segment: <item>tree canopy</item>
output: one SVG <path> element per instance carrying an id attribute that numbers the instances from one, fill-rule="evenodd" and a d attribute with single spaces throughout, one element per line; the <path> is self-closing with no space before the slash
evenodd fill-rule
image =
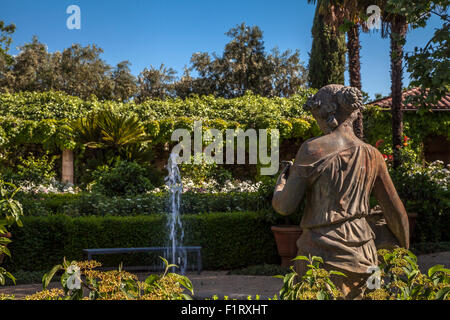
<path id="1" fill-rule="evenodd" d="M 278 96 L 287 97 L 296 93 L 305 83 L 306 70 L 300 59 L 299 52 L 287 50 L 281 53 L 276 47 L 269 52 L 265 51 L 262 30 L 256 26 L 248 26 L 243 23 L 231 29 L 225 34 L 232 39 L 226 44 L 222 54 L 194 53 L 182 76 L 178 77 L 175 70 L 162 64 L 158 67 L 150 66 L 146 68 L 136 77 L 131 74 L 129 61 L 121 61 L 114 68 L 101 59 L 103 50 L 95 44 L 84 46 L 74 44 L 60 52 L 48 52 L 47 46 L 36 37 L 30 42 L 19 47 L 20 53 L 14 58 L 8 54 L 15 26 L 11 25 L 7 26 L 0 20 L 0 92 L 41 91 L 57 90 L 86 100 L 93 95 L 102 100 L 113 100 L 125 102 L 135 98 L 139 103 L 149 98 L 164 99 L 178 97 L 185 98 L 192 94 L 207 95 L 229 98 L 243 96 L 247 90 L 266 97 Z"/>

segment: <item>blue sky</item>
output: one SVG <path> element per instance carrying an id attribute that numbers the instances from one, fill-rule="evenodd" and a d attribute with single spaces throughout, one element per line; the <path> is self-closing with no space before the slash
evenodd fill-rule
<path id="1" fill-rule="evenodd" d="M 13 37 L 12 54 L 17 54 L 16 47 L 30 41 L 33 35 L 37 35 L 42 43 L 47 43 L 49 51 L 61 51 L 74 43 L 85 45 L 94 43 L 104 49 L 103 59 L 112 65 L 124 60 L 130 60 L 132 73 L 136 75 L 146 67 L 158 66 L 162 63 L 177 70 L 180 75 L 194 52 L 202 51 L 221 53 L 229 38 L 223 34 L 236 25 L 244 22 L 248 25 L 257 25 L 263 30 L 266 50 L 268 51 L 276 46 L 281 50 L 292 49 L 299 49 L 302 60 L 307 64 L 312 41 L 311 30 L 315 6 L 307 4 L 307 0 L 228 0 L 224 1 L 210 0 L 77 0 L 21 0 L 7 1 L 1 0 L 0 5 L 0 20 L 16 24 L 17 30 Z M 389 50 L 389 39 L 382 39 L 379 31 L 361 35 L 362 54 L 362 80 L 363 90 L 373 97 L 375 93 L 390 95 Z M 406 51 L 412 51 L 414 47 L 425 45 L 432 36 L 434 28 L 439 27 L 440 21 L 433 17 L 426 28 L 411 31 L 407 37 Z M 66 8 L 73 3 L 81 8 L 81 30 L 68 30 L 65 22 L 69 16 L 66 12 Z M 406 74 L 403 85 L 408 86 L 409 80 Z"/>

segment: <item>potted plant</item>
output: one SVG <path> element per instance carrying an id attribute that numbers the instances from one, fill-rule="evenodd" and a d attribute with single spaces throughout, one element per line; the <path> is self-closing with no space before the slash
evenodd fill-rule
<path id="1" fill-rule="evenodd" d="M 302 232 L 298 222 L 301 220 L 301 212 L 303 212 L 304 202 L 303 200 L 298 211 L 290 216 L 284 216 L 284 220 L 280 220 L 281 216 L 275 212 L 271 217 L 271 221 L 275 224 L 271 228 L 274 235 L 277 247 L 278 253 L 281 258 L 281 266 L 286 267 L 290 266 L 294 263 L 291 260 L 297 256 L 298 247 L 296 243 Z M 268 177 L 262 180 L 263 184 L 259 191 L 266 201 L 272 203 L 273 193 L 276 185 L 277 177 Z M 286 165 L 286 161 L 282 161 L 282 165 Z"/>
<path id="2" fill-rule="evenodd" d="M 297 225 L 287 224 L 277 225 L 270 227 L 274 235 L 277 246 L 278 252 L 281 258 L 281 267 L 287 267 L 293 265 L 292 259 L 296 257 L 298 249 L 296 243 L 302 232 L 301 228 Z"/>

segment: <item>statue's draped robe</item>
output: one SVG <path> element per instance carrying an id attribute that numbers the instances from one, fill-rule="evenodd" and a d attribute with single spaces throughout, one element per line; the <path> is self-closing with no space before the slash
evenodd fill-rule
<path id="1" fill-rule="evenodd" d="M 303 232 L 297 243 L 299 250 L 298 255 L 310 255 L 320 256 L 324 259 L 326 267 L 358 273 L 367 273 L 369 267 L 378 265 L 373 232 L 366 219 L 370 211 L 369 198 L 380 166 L 378 161 L 384 161 L 380 153 L 372 146 L 365 144 L 360 144 L 331 154 L 309 165 L 294 165 L 297 173 L 307 181 L 306 205 L 301 224 Z"/>

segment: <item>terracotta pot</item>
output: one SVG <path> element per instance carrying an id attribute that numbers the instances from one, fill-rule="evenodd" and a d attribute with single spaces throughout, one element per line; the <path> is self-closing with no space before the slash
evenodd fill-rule
<path id="1" fill-rule="evenodd" d="M 12 236 L 13 235 L 9 232 L 5 234 L 0 234 L 0 237 L 5 237 L 10 239 Z M 0 266 L 3 262 L 5 257 L 5 254 L 0 254 Z"/>
<path id="2" fill-rule="evenodd" d="M 277 226 L 272 226 L 271 229 L 274 234 L 277 246 L 278 252 L 281 258 L 281 266 L 286 267 L 293 265 L 293 263 L 291 260 L 297 256 L 297 247 L 296 243 L 302 232 L 300 227 L 296 225 L 281 225 Z"/>

